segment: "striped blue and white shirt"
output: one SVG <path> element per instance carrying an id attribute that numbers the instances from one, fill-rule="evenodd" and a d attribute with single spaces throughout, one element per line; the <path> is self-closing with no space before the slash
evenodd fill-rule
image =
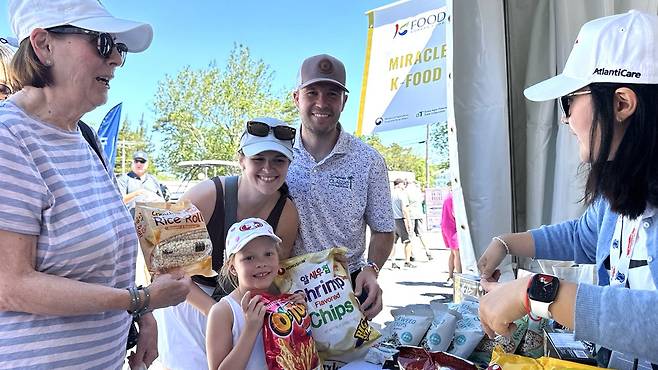
<path id="1" fill-rule="evenodd" d="M 0 229 L 11 232 L 37 236 L 36 271 L 83 282 L 125 289 L 134 282 L 137 244 L 135 228 L 118 192 L 113 178 L 107 173 L 101 162 L 79 132 L 67 131 L 33 119 L 10 101 L 0 102 Z M 124 361 L 127 336 L 130 318 L 126 311 L 112 311 L 80 316 L 56 316 L 0 311 L 0 368 L 5 369 L 120 369 Z M 0 252 L 7 250 L 12 245 L 1 245 Z"/>

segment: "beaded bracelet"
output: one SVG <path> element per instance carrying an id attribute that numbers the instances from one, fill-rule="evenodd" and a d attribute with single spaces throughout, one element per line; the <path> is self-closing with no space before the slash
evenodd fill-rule
<path id="1" fill-rule="evenodd" d="M 511 254 L 510 251 L 508 244 L 501 238 L 497 236 L 496 236 L 491 239 L 494 240 L 495 240 L 501 243 L 504 247 L 508 255 Z"/>

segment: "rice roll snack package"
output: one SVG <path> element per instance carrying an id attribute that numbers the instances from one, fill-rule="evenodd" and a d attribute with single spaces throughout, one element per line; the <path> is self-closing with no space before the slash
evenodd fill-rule
<path id="1" fill-rule="evenodd" d="M 322 363 L 318 355 L 314 340 L 311 334 L 311 323 L 308 309 L 304 304 L 296 303 L 290 299 L 291 294 L 284 294 L 276 296 L 263 295 L 261 299 L 265 305 L 266 311 L 263 326 L 263 337 L 266 361 L 270 370 L 322 370 Z"/>
<path id="2" fill-rule="evenodd" d="M 357 350 L 371 343 L 381 335 L 369 323 L 359 308 L 359 303 L 353 292 L 349 274 L 341 263 L 335 261 L 335 255 L 347 253 L 345 248 L 332 248 L 320 252 L 310 253 L 290 258 L 281 262 L 281 267 L 273 282 L 282 293 L 294 293 L 301 292 L 305 294 L 307 300 L 312 332 L 320 356 L 323 360 L 333 356 L 339 356 L 351 351 Z"/>
<path id="3" fill-rule="evenodd" d="M 217 276 L 212 269 L 212 246 L 203 216 L 196 206 L 188 201 L 182 201 L 175 203 L 160 202 L 148 203 L 136 203 L 135 224 L 146 267 L 151 274 L 174 268 L 180 268 L 188 275 L 201 275 L 209 277 Z"/>
<path id="4" fill-rule="evenodd" d="M 450 311 L 447 305 L 438 300 L 434 300 L 429 302 L 433 313 L 433 319 L 429 328 L 423 339 L 421 341 L 420 346 L 429 351 L 446 351 L 449 347 L 455 332 L 458 317 L 456 316 L 454 311 Z"/>

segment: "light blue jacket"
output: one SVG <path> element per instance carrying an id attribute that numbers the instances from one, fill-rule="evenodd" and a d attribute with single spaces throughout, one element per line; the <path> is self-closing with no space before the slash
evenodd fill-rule
<path id="1" fill-rule="evenodd" d="M 545 226 L 530 231 L 534 239 L 536 259 L 573 260 L 577 263 L 596 263 L 599 286 L 579 284 L 576 297 L 575 318 L 575 335 L 577 339 L 594 342 L 607 348 L 640 358 L 658 364 L 658 291 L 631 290 L 626 288 L 609 286 L 609 275 L 602 262 L 610 255 L 610 246 L 618 215 L 610 210 L 608 202 L 600 198 L 592 204 L 580 218 L 555 225 Z M 648 261 L 654 284 L 658 287 L 658 214 L 654 215 L 655 209 L 648 209 L 643 216 L 642 225 L 646 230 Z"/>

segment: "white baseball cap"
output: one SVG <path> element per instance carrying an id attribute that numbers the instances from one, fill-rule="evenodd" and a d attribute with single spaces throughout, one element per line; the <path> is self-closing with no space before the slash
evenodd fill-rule
<path id="1" fill-rule="evenodd" d="M 277 138 L 274 131 L 270 128 L 280 126 L 284 126 L 294 131 L 294 128 L 291 127 L 286 123 L 277 119 L 269 117 L 261 117 L 252 119 L 246 123 L 244 133 L 240 141 L 239 149 L 247 156 L 251 156 L 256 155 L 265 151 L 276 151 L 286 156 L 289 160 L 293 161 L 293 149 L 294 139 L 288 140 L 282 140 Z M 256 122 L 265 124 L 270 127 L 269 133 L 265 136 L 259 136 L 253 135 L 248 132 L 247 127 L 251 122 Z"/>
<path id="2" fill-rule="evenodd" d="M 627 13 L 599 18 L 588 22 L 582 26 L 562 73 L 525 89 L 524 94 L 530 101 L 543 101 L 555 99 L 580 89 L 592 83 L 613 83 L 658 84 L 658 15 L 631 10 Z"/>
<path id="3" fill-rule="evenodd" d="M 225 253 L 225 260 L 242 249 L 251 241 L 256 238 L 263 236 L 270 237 L 277 243 L 281 243 L 281 239 L 275 234 L 272 227 L 265 221 L 259 218 L 247 218 L 232 225 L 227 234 Z"/>
<path id="4" fill-rule="evenodd" d="M 115 42 L 124 43 L 130 52 L 141 52 L 148 48 L 152 40 L 153 34 L 152 28 L 149 24 L 116 18 L 111 15 L 101 4 L 99 0 L 9 0 L 9 7 L 10 21 L 13 33 L 16 35 L 18 43 L 30 36 L 31 32 L 37 28 L 45 29 L 58 26 L 69 25 L 93 31 L 113 34 L 116 38 Z"/>

